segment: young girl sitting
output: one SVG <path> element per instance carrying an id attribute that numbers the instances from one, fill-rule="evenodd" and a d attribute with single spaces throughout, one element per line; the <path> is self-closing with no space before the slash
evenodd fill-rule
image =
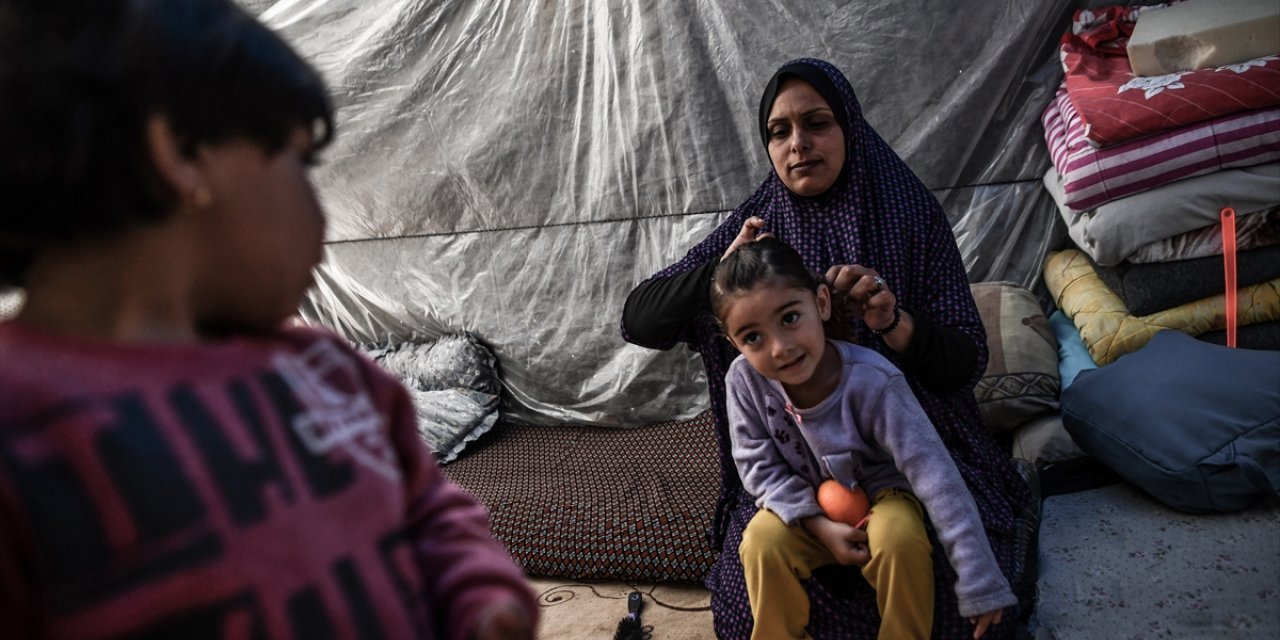
<path id="1" fill-rule="evenodd" d="M 727 338 L 741 353 L 726 373 L 727 401 L 733 456 L 744 485 L 762 507 L 746 528 L 740 548 L 755 625 L 752 638 L 807 638 L 809 603 L 801 584 L 817 567 L 834 563 L 863 565 L 862 573 L 876 593 L 881 619 L 879 638 L 929 638 L 933 621 L 934 588 L 931 549 L 924 518 L 926 511 L 959 579 L 955 586 L 961 614 L 975 624 L 975 639 L 1001 620 L 1003 610 L 1017 601 L 998 567 L 973 500 L 948 453 L 899 370 L 875 351 L 829 338 L 823 324 L 834 320 L 830 288 L 805 267 L 797 251 L 768 235 L 733 247 L 715 270 L 711 285 L 711 306 Z M 814 491 L 826 478 L 865 489 L 873 504 L 865 532 L 824 516 Z"/>
<path id="2" fill-rule="evenodd" d="M 333 108 L 320 76 L 278 37 L 228 0 L 4 1 L 0 7 L 0 287 L 21 286 L 27 299 L 17 318 L 0 324 L 0 638 L 346 638 L 533 639 L 538 607 L 520 569 L 490 533 L 485 507 L 445 478 L 418 434 L 409 395 L 397 382 L 331 332 L 290 323 L 322 255 L 324 219 L 306 172 L 332 133 Z"/>

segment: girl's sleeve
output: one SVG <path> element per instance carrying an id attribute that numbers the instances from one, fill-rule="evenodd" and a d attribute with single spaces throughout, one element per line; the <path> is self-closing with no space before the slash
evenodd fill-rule
<path id="1" fill-rule="evenodd" d="M 410 397 L 394 379 L 387 378 L 384 383 L 393 386 L 375 397 L 391 396 L 387 414 L 394 444 L 400 457 L 407 494 L 406 533 L 426 580 L 428 605 L 434 620 L 444 628 L 444 638 L 461 640 L 472 636 L 478 624 L 481 611 L 496 600 L 514 597 L 522 604 L 531 625 L 536 623 L 538 612 L 535 598 L 520 567 L 514 562 L 504 547 L 492 535 L 485 506 L 444 476 L 429 449 L 418 435 L 415 412 Z"/>
<path id="2" fill-rule="evenodd" d="M 860 423 L 869 426 L 875 439 L 890 453 L 898 470 L 907 478 L 913 493 L 924 506 L 936 531 L 937 537 L 957 574 L 956 590 L 960 615 L 969 617 L 1015 605 L 1017 601 L 996 560 L 976 505 L 949 453 L 901 373 L 885 374 L 880 391 L 859 394 L 868 400 L 858 410 Z"/>
<path id="3" fill-rule="evenodd" d="M 726 377 L 727 393 L 727 411 L 733 458 L 746 491 L 756 498 L 757 506 L 768 509 L 776 514 L 789 525 L 800 519 L 821 513 L 812 485 L 794 471 L 781 455 L 770 433 L 760 398 L 754 397 L 740 367 L 734 366 Z"/>

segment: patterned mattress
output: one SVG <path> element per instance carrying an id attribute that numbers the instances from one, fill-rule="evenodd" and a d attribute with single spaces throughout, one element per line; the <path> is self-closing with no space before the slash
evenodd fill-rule
<path id="1" fill-rule="evenodd" d="M 443 469 L 447 475 L 490 507 L 493 531 L 529 575 L 581 580 L 618 580 L 640 582 L 700 582 L 718 554 L 707 541 L 719 485 L 717 447 L 710 412 L 686 421 L 673 421 L 631 429 L 572 426 L 521 426 L 501 424 Z"/>

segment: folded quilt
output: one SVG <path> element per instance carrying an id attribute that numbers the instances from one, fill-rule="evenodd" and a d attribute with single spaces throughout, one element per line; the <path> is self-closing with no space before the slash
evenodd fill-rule
<path id="1" fill-rule="evenodd" d="M 1270 321 L 1237 327 L 1237 348 L 1276 351 L 1280 351 L 1280 321 Z M 1217 330 L 1195 336 L 1198 340 L 1221 345 L 1226 345 L 1226 330 Z"/>
<path id="2" fill-rule="evenodd" d="M 1221 222 L 1141 246 L 1130 255 L 1127 261 L 1133 263 L 1152 263 L 1194 259 L 1209 256 L 1221 256 L 1223 252 Z M 1241 251 L 1272 246 L 1280 244 L 1280 205 L 1267 210 L 1246 215 L 1236 215 L 1237 250 Z"/>
<path id="3" fill-rule="evenodd" d="M 1174 182 L 1111 202 L 1087 211 L 1075 211 L 1068 206 L 1061 176 L 1053 167 L 1046 172 L 1043 183 L 1057 205 L 1072 239 L 1099 264 L 1114 265 L 1126 259 L 1145 245 L 1216 224 L 1222 207 L 1229 204 L 1235 209 L 1238 225 L 1247 217 L 1280 206 L 1280 163 L 1270 163 L 1246 168 L 1225 170 Z"/>
<path id="4" fill-rule="evenodd" d="M 1086 141 L 1086 129 L 1065 89 L 1060 88 L 1057 98 L 1050 101 L 1042 115 L 1046 141 L 1053 164 L 1063 179 L 1064 204 L 1074 211 L 1086 211 L 1123 197 L 1133 195 L 1164 184 L 1229 168 L 1250 166 L 1280 160 L 1280 107 L 1248 111 L 1203 121 L 1101 149 L 1095 148 Z"/>
<path id="5" fill-rule="evenodd" d="M 1210 296 L 1224 289 L 1224 264 L 1222 256 L 1210 256 L 1191 260 L 1144 264 L 1124 262 L 1112 267 L 1095 265 L 1095 271 L 1104 284 L 1121 299 L 1129 313 L 1136 316 L 1144 316 Z M 1237 260 L 1237 286 L 1242 287 L 1280 278 L 1280 245 L 1238 252 Z"/>
<path id="6" fill-rule="evenodd" d="M 1064 83 L 1071 103 L 1082 122 L 1084 139 L 1094 146 L 1102 147 L 1243 111 L 1280 105 L 1280 56 L 1272 55 L 1221 67 L 1146 77 L 1134 75 L 1126 50 L 1127 38 L 1140 13 L 1160 9 L 1129 7 L 1105 7 L 1077 11 L 1071 31 L 1064 35 L 1059 48 L 1065 76 Z"/>
<path id="7" fill-rule="evenodd" d="M 1139 349 L 1161 330 L 1172 329 L 1194 336 L 1225 328 L 1225 295 L 1219 294 L 1145 316 L 1131 316 L 1120 298 L 1100 279 L 1085 254 L 1079 250 L 1070 249 L 1051 253 L 1044 267 L 1045 283 L 1057 306 L 1072 319 L 1095 362 L 1100 366 L 1111 363 L 1121 356 Z M 1239 326 L 1280 320 L 1280 278 L 1238 289 L 1237 321 Z"/>
<path id="8" fill-rule="evenodd" d="M 1244 349 L 1262 349 L 1262 351 L 1280 351 L 1280 320 L 1275 320 L 1268 323 L 1256 323 L 1235 328 L 1235 346 Z M 1197 335 L 1196 339 L 1215 344 L 1226 344 L 1226 330 L 1222 329 L 1217 332 L 1210 332 Z"/>

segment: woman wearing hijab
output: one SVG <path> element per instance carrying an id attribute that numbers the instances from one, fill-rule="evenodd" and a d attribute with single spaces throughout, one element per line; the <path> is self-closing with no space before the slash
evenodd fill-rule
<path id="1" fill-rule="evenodd" d="M 773 167 L 763 184 L 704 240 L 679 261 L 638 285 L 628 297 L 622 321 L 623 338 L 642 346 L 666 350 L 682 342 L 702 355 L 719 442 L 721 488 L 711 538 L 723 550 L 707 578 L 718 637 L 745 638 L 751 634 L 752 621 L 738 548 L 745 528 L 757 510 L 756 499 L 744 491 L 730 452 L 723 376 L 737 354 L 722 336 L 707 303 L 710 277 L 719 260 L 736 246 L 767 232 L 796 247 L 808 266 L 855 302 L 847 311 L 855 341 L 881 353 L 901 369 L 955 461 L 975 501 L 1003 574 L 1014 583 L 1014 515 L 1028 499 L 1028 490 L 1010 459 L 982 424 L 972 390 L 987 363 L 986 340 L 952 230 L 937 200 L 863 118 L 860 106 L 845 75 L 826 61 L 804 58 L 783 65 L 769 81 L 760 104 L 759 128 Z M 879 625 L 875 595 L 853 565 L 821 568 L 804 581 L 810 604 L 808 631 L 814 638 L 873 638 Z M 953 585 L 957 578 L 939 544 L 933 539 L 935 582 L 934 638 L 973 638 L 974 626 L 959 616 Z M 987 631 L 986 638 L 1012 637 L 1017 615 L 1010 615 Z"/>

